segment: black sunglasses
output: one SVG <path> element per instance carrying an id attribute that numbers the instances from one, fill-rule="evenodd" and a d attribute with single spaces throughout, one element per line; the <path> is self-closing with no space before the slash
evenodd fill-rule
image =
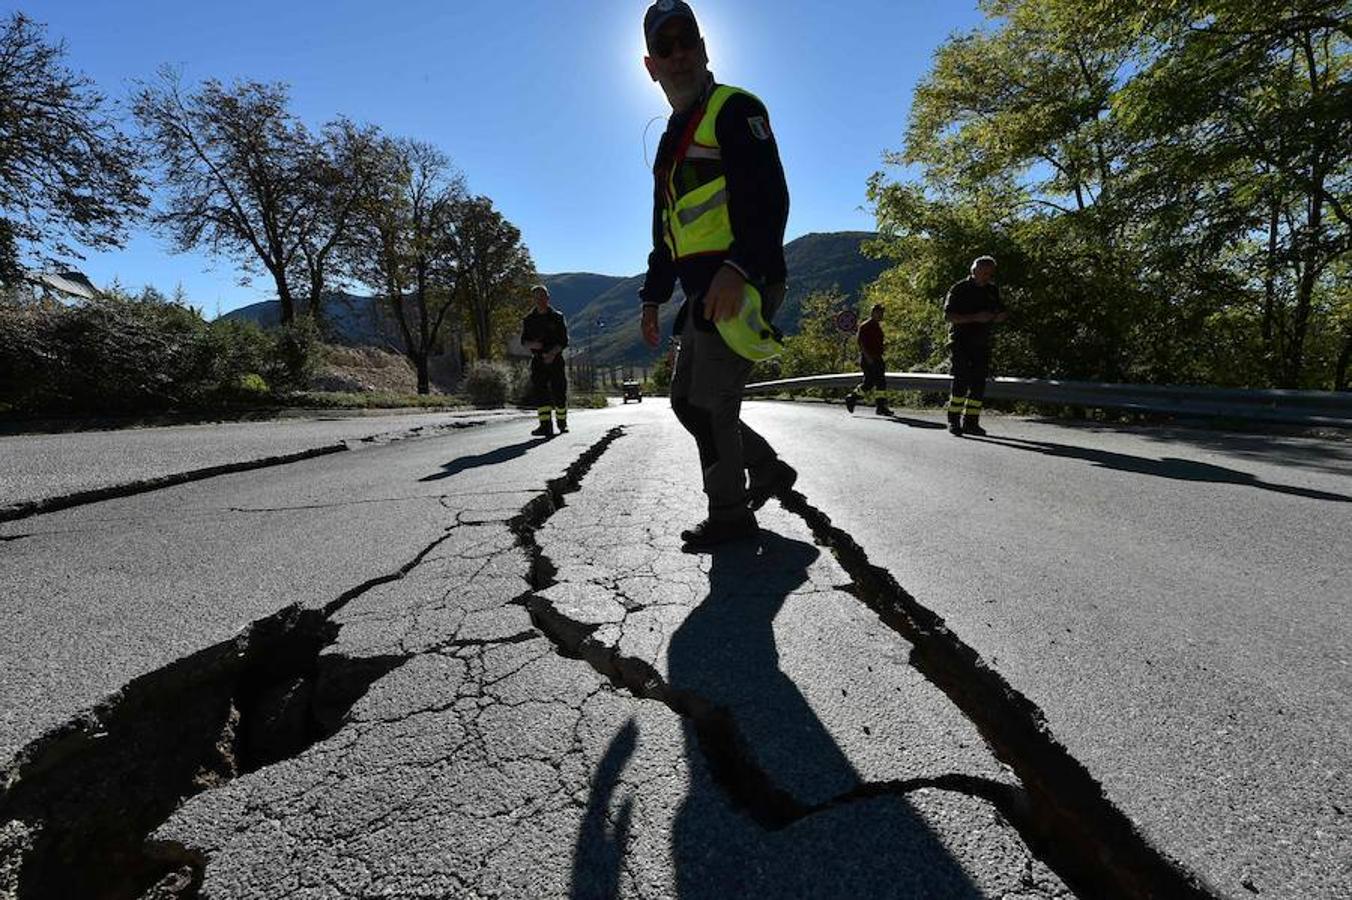
<path id="1" fill-rule="evenodd" d="M 655 36 L 650 45 L 650 52 L 657 58 L 666 59 L 674 53 L 678 45 L 689 51 L 693 51 L 699 48 L 701 39 L 698 31 L 692 28 L 686 28 L 672 33 L 660 33 Z"/>

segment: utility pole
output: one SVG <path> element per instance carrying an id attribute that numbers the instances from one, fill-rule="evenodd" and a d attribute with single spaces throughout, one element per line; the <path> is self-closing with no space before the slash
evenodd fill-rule
<path id="1" fill-rule="evenodd" d="M 598 316 L 594 316 L 589 322 L 587 338 L 587 378 L 588 390 L 596 390 L 595 378 L 596 370 L 593 343 L 594 334 L 597 329 L 604 327 L 604 321 Z"/>

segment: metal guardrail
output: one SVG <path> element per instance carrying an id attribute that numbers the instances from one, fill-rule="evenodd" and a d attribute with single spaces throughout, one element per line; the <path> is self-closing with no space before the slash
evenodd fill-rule
<path id="1" fill-rule="evenodd" d="M 1352 392 L 1293 390 L 1251 390 L 1191 386 L 1119 384 L 999 377 L 988 380 L 987 398 L 1190 416 L 1231 418 L 1260 421 L 1352 428 Z M 808 388 L 850 388 L 860 383 L 862 373 L 841 373 L 747 384 L 745 394 L 793 391 Z M 886 373 L 888 389 L 948 393 L 950 385 L 949 375 L 929 373 L 893 372 Z"/>

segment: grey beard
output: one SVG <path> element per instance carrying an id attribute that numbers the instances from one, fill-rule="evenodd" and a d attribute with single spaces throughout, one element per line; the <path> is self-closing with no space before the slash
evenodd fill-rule
<path id="1" fill-rule="evenodd" d="M 678 113 L 687 111 L 697 103 L 712 77 L 712 73 L 706 72 L 703 78 L 691 82 L 689 86 L 673 86 L 663 85 L 664 91 L 674 111 Z"/>

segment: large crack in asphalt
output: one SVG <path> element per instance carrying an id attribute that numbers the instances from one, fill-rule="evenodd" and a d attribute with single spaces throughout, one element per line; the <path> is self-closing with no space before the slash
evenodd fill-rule
<path id="1" fill-rule="evenodd" d="M 855 802 L 888 795 L 901 797 L 923 788 L 946 790 L 989 801 L 1020 834 L 1031 851 L 1081 896 L 1100 898 L 1217 898 L 1220 894 L 1146 839 L 1133 822 L 1106 797 L 1102 787 L 1052 734 L 1041 711 L 993 670 L 938 617 L 901 588 L 889 572 L 871 563 L 856 541 L 796 491 L 780 499 L 785 509 L 805 520 L 816 542 L 830 550 L 855 582 L 846 588 L 913 646 L 908 663 L 948 698 L 974 724 L 995 755 L 1021 780 L 1018 786 L 960 773 L 905 780 L 862 783 L 837 797 L 809 806 L 778 786 L 757 761 L 730 711 L 696 693 L 673 688 L 647 660 L 629 657 L 592 636 L 600 626 L 569 619 L 542 592 L 555 585 L 556 566 L 539 545 L 535 534 L 566 502 L 566 496 L 581 489 L 582 478 L 618 430 L 525 507 L 510 525 L 531 562 L 530 588 L 514 601 L 528 609 L 535 624 L 563 656 L 584 661 L 613 684 L 639 698 L 659 702 L 690 722 L 715 781 L 737 807 L 765 829 L 778 830 L 815 814 Z"/>
<path id="2" fill-rule="evenodd" d="M 1040 858 L 1081 895 L 1098 898 L 1218 898 L 1217 891 L 1149 841 L 1126 814 L 1107 797 L 1102 786 L 1052 733 L 1040 708 L 1012 686 L 935 614 L 902 588 L 889 571 L 871 563 L 859 543 L 796 490 L 781 498 L 782 507 L 804 520 L 818 543 L 830 550 L 853 580 L 848 590 L 912 645 L 909 661 L 913 668 L 942 691 L 976 727 L 996 757 L 1014 772 L 1022 784 L 1021 808 L 1011 820 Z"/>
<path id="3" fill-rule="evenodd" d="M 29 744 L 0 770 L 0 897 L 18 899 L 58 897 L 110 899 L 195 897 L 207 862 L 201 853 L 174 842 L 146 840 L 188 798 L 298 754 L 341 729 L 347 713 L 374 682 L 412 658 L 412 654 L 353 658 L 322 652 L 334 642 L 340 627 L 331 618 L 349 603 L 378 586 L 404 578 L 456 531 L 454 524 L 396 571 L 364 581 L 316 610 L 293 605 L 252 624 L 232 638 L 139 677 L 99 705 Z"/>
<path id="4" fill-rule="evenodd" d="M 396 657 L 355 660 L 320 654 L 337 633 L 326 612 L 292 606 L 251 625 L 235 637 L 139 677 L 100 705 L 26 746 L 0 773 L 0 896 L 15 898 L 120 898 L 193 896 L 203 870 L 200 855 L 173 845 L 147 844 L 145 838 L 187 798 L 298 753 L 338 730 L 346 713 L 372 682 L 404 661 Z"/>
<path id="5" fill-rule="evenodd" d="M 176 841 L 148 839 L 188 798 L 297 755 L 342 729 L 348 712 L 376 681 L 422 653 L 355 657 L 323 652 L 335 642 L 340 626 L 332 620 L 344 607 L 371 590 L 406 577 L 463 526 L 457 521 L 395 571 L 363 581 L 318 609 L 289 606 L 248 626 L 235 636 L 137 678 L 93 708 L 31 742 L 0 768 L 0 899 L 23 900 L 54 897 L 99 900 L 184 900 L 198 896 L 208 860 L 203 852 Z M 492 641 L 453 637 L 428 651 L 526 641 L 538 636 L 531 630 Z M 618 434 L 616 430 L 581 457 L 588 466 Z"/>
<path id="6" fill-rule="evenodd" d="M 381 445 L 414 438 L 430 436 L 445 431 L 486 425 L 485 420 L 467 420 L 463 422 L 440 423 L 430 428 L 419 426 L 402 431 L 368 436 L 290 453 L 212 466 L 150 478 L 19 502 L 0 506 L 0 523 L 18 520 L 80 506 L 147 493 L 171 487 L 226 475 L 285 465 L 352 450 L 357 445 Z"/>
<path id="7" fill-rule="evenodd" d="M 220 476 L 289 464 L 346 451 L 350 449 L 347 443 L 337 443 L 288 454 L 208 467 L 151 478 L 20 502 L 0 507 L 0 522 L 12 521 L 112 499 L 117 499 Z"/>

